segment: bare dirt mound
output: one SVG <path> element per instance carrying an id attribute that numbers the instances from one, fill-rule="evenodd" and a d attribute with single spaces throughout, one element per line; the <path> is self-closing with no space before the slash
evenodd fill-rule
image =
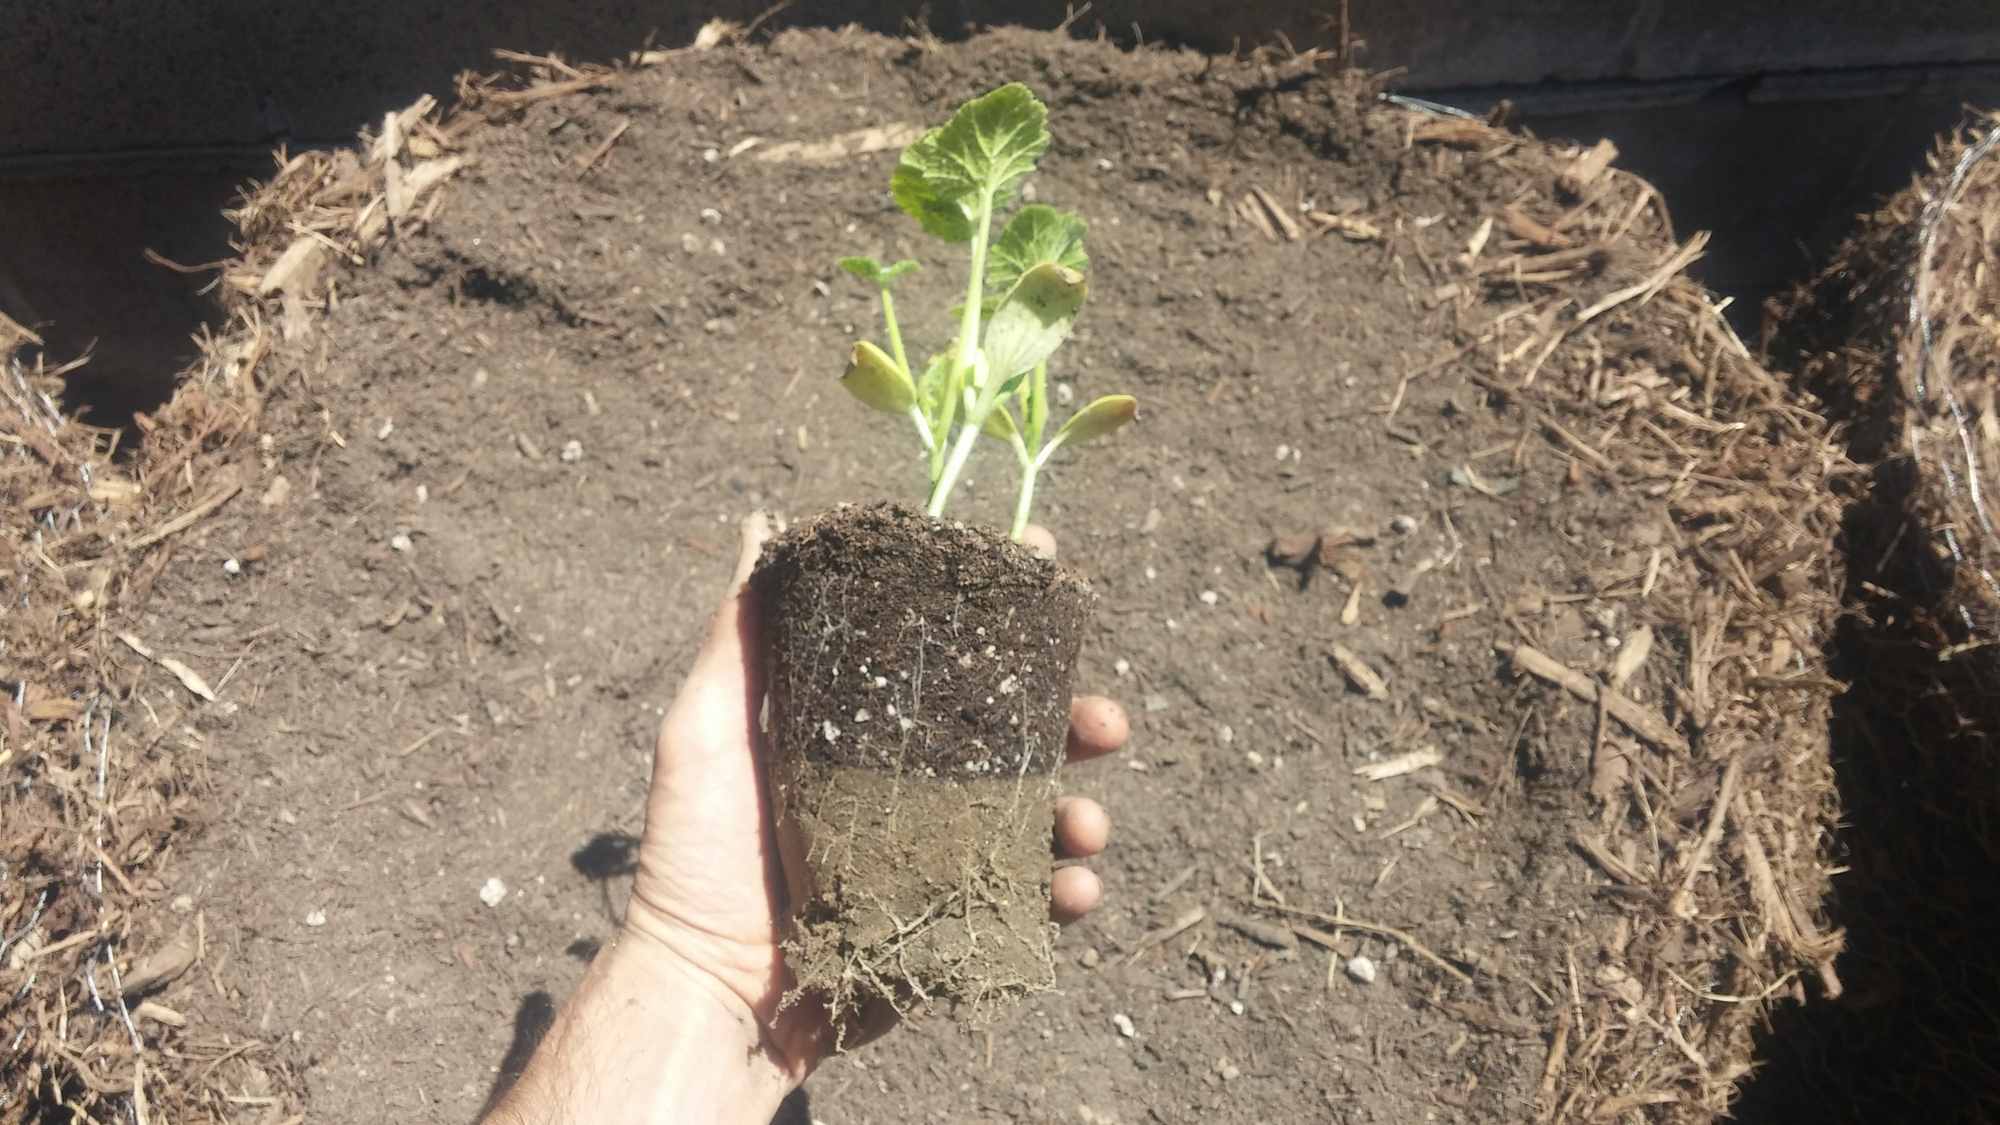
<path id="1" fill-rule="evenodd" d="M 1846 426 L 1853 459 L 1874 467 L 1873 495 L 1847 515 L 1850 570 L 1837 672 L 1855 685 L 1836 711 L 1835 762 L 1850 827 L 1843 834 L 1847 870 L 1834 881 L 1834 909 L 1852 933 L 1841 971 L 1853 990 L 1839 1005 L 1778 1021 L 1772 1035 L 1771 1065 L 1752 1090 L 1749 1105 L 1777 1120 L 1835 1098 L 1852 1120 L 1990 1120 L 2000 1113 L 2000 1076 L 1987 1061 L 2000 1049 L 2000 914 L 1991 895 L 1992 873 L 2000 862 L 2000 647 L 2000 538 L 1994 531 L 1994 498 L 2000 495 L 2000 343 L 1993 331 L 2000 295 L 1994 281 L 1994 230 L 2000 222 L 2000 117 L 1986 115 L 1939 141 L 1926 172 L 1862 220 L 1822 274 L 1774 311 L 1767 349 L 1773 363 L 1800 372 Z"/>
<path id="2" fill-rule="evenodd" d="M 1677 243 L 1656 193 L 1584 152 L 1390 106 L 1312 58 L 1229 60 L 1005 31 L 953 46 L 787 31 L 766 46 L 660 53 L 615 74 L 560 67 L 465 87 L 466 107 L 441 120 L 420 105 L 347 154 L 299 156 L 245 210 L 236 317 L 199 392 L 259 404 L 261 437 L 229 466 L 240 488 L 185 532 L 133 637 L 219 683 L 216 701 L 169 725 L 209 762 L 217 824 L 183 849 L 172 891 L 206 922 L 205 967 L 162 995 L 201 1034 L 225 1033 L 301 1069 L 315 1120 L 473 1115 L 614 925 L 654 727 L 727 572 L 728 526 L 754 504 L 805 514 L 892 487 L 879 431 L 831 385 L 874 310 L 835 258 L 923 253 L 883 189 L 907 128 L 1007 79 L 1028 82 L 1049 102 L 1055 143 L 1033 188 L 1092 222 L 1093 301 L 1057 375 L 1074 395 L 1133 390 L 1148 406 L 1143 425 L 1050 472 L 1042 515 L 1103 599 L 1077 687 L 1121 696 L 1135 713 L 1131 751 L 1063 782 L 1105 801 L 1120 827 L 1102 869 L 1109 903 L 1062 938 L 1057 988 L 970 1037 L 939 1015 L 824 1068 L 808 1088 L 813 1118 L 1137 1121 L 1711 1119 L 1751 1064 L 1750 1029 L 1768 1003 L 1831 986 L 1838 939 L 1817 915 L 1828 806 L 1826 641 L 1841 580 L 1830 478 L 1845 471 L 1821 417 L 1750 360 L 1702 291 L 1679 276 L 1701 242 Z M 136 678 L 123 710 L 188 703 L 184 685 L 156 668 Z M 999 524 L 1009 499 L 998 464 L 974 473 L 969 514 Z M 948 304 L 939 268 L 913 278 L 911 308 Z"/>

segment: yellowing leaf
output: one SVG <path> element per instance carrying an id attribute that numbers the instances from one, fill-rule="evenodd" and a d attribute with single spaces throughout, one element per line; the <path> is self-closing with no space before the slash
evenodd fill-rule
<path id="1" fill-rule="evenodd" d="M 1047 261 L 1024 273 L 993 313 L 982 342 L 982 351 L 988 363 L 988 377 L 1005 383 L 1045 361 L 1068 336 L 1087 294 L 1087 283 L 1081 272 Z"/>
<path id="2" fill-rule="evenodd" d="M 916 400 L 915 388 L 907 375 L 879 347 L 864 341 L 854 345 L 849 366 L 841 378 L 841 385 L 864 404 L 881 411 L 894 414 L 907 414 Z"/>
<path id="3" fill-rule="evenodd" d="M 1079 410 L 1069 418 L 1049 445 L 1051 449 L 1063 443 L 1080 444 L 1106 435 L 1133 421 L 1137 415 L 1137 399 L 1128 395 L 1112 395 L 1098 398 Z"/>

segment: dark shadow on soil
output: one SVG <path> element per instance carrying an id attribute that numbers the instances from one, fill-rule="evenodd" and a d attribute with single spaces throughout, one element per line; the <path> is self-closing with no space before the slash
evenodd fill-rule
<path id="1" fill-rule="evenodd" d="M 553 1023 L 558 1008 L 549 993 L 537 990 L 523 996 L 515 1018 L 513 1038 L 499 1065 L 493 1085 L 478 1116 L 483 1118 L 508 1092 L 520 1076 L 541 1041 Z"/>
<path id="2" fill-rule="evenodd" d="M 812 1125 L 813 1119 L 811 1115 L 809 1096 L 805 1088 L 801 1087 L 787 1097 L 772 1120 L 772 1125 Z"/>
<path id="3" fill-rule="evenodd" d="M 611 897 L 611 881 L 632 874 L 637 870 L 639 838 L 629 833 L 615 831 L 596 834 L 571 855 L 572 867 L 598 887 L 606 917 L 616 926 L 622 919 Z M 574 946 L 570 950 L 572 956 L 578 956 Z"/>
<path id="4" fill-rule="evenodd" d="M 2000 838 L 1995 825 L 1993 748 L 1980 732 L 2000 731 L 2000 693 L 1972 661 L 1939 662 L 1916 607 L 1927 604 L 1937 576 L 1921 557 L 1927 537 L 1902 524 L 1912 473 L 1901 459 L 1878 470 L 1873 498 L 1850 508 L 1845 529 L 1850 569 L 1846 617 L 1832 645 L 1833 674 L 1853 686 L 1835 705 L 1830 736 L 1844 820 L 1829 910 L 1848 938 L 1836 968 L 1846 990 L 1837 1000 L 1778 1006 L 1757 1048 L 1762 1066 L 1743 1088 L 1733 1116 L 1743 1122 L 2000 1121 Z"/>

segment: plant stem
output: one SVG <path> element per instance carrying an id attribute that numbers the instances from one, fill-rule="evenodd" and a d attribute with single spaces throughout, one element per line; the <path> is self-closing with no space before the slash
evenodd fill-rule
<path id="1" fill-rule="evenodd" d="M 1028 523 L 1033 501 L 1038 467 L 1033 461 L 1023 461 L 1022 474 L 1012 526 L 1010 532 L 1010 538 L 1017 542 L 1022 540 Z"/>
<path id="2" fill-rule="evenodd" d="M 959 364 L 969 374 L 979 347 L 979 334 L 984 290 L 984 276 L 992 213 L 993 196 L 984 193 L 980 199 L 977 219 L 970 247 L 970 270 L 959 338 Z"/>
<path id="3" fill-rule="evenodd" d="M 981 195 L 970 251 L 970 270 L 958 344 L 958 353 L 952 384 L 954 388 L 967 386 L 962 380 L 971 380 L 974 384 L 966 389 L 978 405 L 968 404 L 950 453 L 934 481 L 926 512 L 933 518 L 939 517 L 977 441 L 995 398 L 978 375 L 979 337 L 986 257 L 992 216 L 993 196 L 988 193 Z"/>
<path id="4" fill-rule="evenodd" d="M 941 473 L 934 484 L 927 508 L 927 514 L 934 518 L 941 516 L 946 502 L 980 435 L 980 426 L 968 420 L 961 428 Z"/>
<path id="5" fill-rule="evenodd" d="M 896 363 L 905 375 L 914 379 L 914 375 L 909 366 L 894 309 L 893 300 L 889 289 L 885 285 L 880 292 L 886 329 Z"/>

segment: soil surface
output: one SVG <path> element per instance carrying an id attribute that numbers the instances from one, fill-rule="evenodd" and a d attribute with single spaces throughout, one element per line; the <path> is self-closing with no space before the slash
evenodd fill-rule
<path id="1" fill-rule="evenodd" d="M 805 516 L 844 501 L 914 496 L 899 430 L 834 385 L 853 341 L 877 330 L 873 295 L 834 269 L 841 254 L 922 260 L 897 297 L 916 349 L 942 346 L 956 268 L 887 198 L 894 148 L 816 159 L 794 147 L 893 123 L 935 123 L 958 100 L 1014 79 L 1048 100 L 1055 139 L 1033 191 L 1091 222 L 1092 301 L 1053 375 L 1076 400 L 1129 391 L 1144 404 L 1141 423 L 1046 472 L 1039 515 L 1101 597 L 1074 686 L 1124 700 L 1135 729 L 1127 752 L 1062 776 L 1114 815 L 1104 907 L 1060 936 L 1056 987 L 975 1034 L 934 1016 L 822 1068 L 809 1085 L 810 1117 L 827 1122 L 1521 1121 L 1532 1115 L 1563 993 L 1596 1012 L 1632 983 L 1616 966 L 1628 918 L 1571 838 L 1589 817 L 1595 707 L 1506 676 L 1495 645 L 1523 641 L 1594 673 L 1647 615 L 1645 599 L 1599 600 L 1609 574 L 1633 591 L 1675 533 L 1658 503 L 1593 484 L 1517 409 L 1461 378 L 1459 317 L 1543 316 L 1546 278 L 1484 288 L 1475 314 L 1434 296 L 1438 274 L 1523 187 L 1507 161 L 1461 164 L 1308 63 L 1247 63 L 1006 32 L 943 48 L 856 34 L 785 32 L 767 47 L 682 56 L 597 92 L 526 102 L 512 118 L 463 137 L 471 159 L 428 224 L 337 279 L 328 311 L 294 324 L 266 361 L 267 437 L 246 493 L 183 541 L 135 635 L 209 675 L 222 699 L 173 733 L 203 749 L 224 816 L 182 856 L 184 906 L 205 918 L 209 966 L 162 997 L 196 1023 L 272 1043 L 306 1076 L 312 1121 L 471 1118 L 617 923 L 657 724 L 728 576 L 736 519 L 758 505 Z M 1599 255 L 1563 271 L 1586 304 L 1652 271 L 1672 237 L 1643 200 L 1626 222 L 1645 253 Z M 963 518 L 1005 526 L 1010 467 L 988 456 L 964 489 Z M 1687 655 L 1666 635 L 1623 691 L 1656 710 Z M 1272 567 L 1271 538 L 1321 532 L 1330 570 Z M 1302 942 L 1270 902 L 1367 921 Z M 1345 234 L 1281 237 L 1305 206 L 1337 217 Z M 158 708 L 182 689 L 159 675 L 134 700 Z M 1252 187 L 1268 193 L 1281 219 L 1237 209 Z"/>

